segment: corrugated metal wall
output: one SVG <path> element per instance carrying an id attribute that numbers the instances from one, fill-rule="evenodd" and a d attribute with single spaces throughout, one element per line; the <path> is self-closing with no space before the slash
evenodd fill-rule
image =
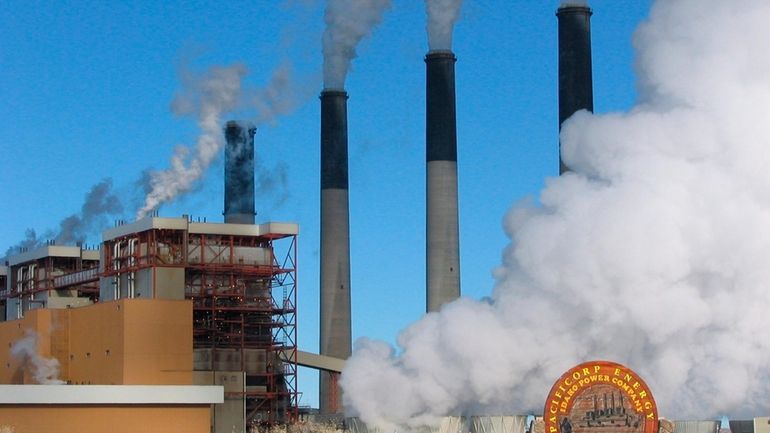
<path id="1" fill-rule="evenodd" d="M 427 427 L 411 430 L 410 433 L 522 433 L 526 433 L 526 424 L 527 416 L 474 416 L 470 417 L 446 417 L 442 418 L 439 425 L 434 427 Z M 348 431 L 352 433 L 392 433 L 369 428 L 357 418 L 348 418 L 346 421 Z"/>
<path id="2" fill-rule="evenodd" d="M 675 427 L 674 433 L 718 433 L 720 425 L 720 421 L 674 421 Z"/>
<path id="3" fill-rule="evenodd" d="M 754 433 L 754 420 L 729 420 L 729 426 L 732 433 Z"/>

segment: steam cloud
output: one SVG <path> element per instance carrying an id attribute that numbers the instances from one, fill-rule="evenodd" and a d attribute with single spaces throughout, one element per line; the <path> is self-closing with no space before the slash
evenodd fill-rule
<path id="1" fill-rule="evenodd" d="M 324 77 L 324 88 L 329 89 L 344 89 L 345 79 L 351 66 L 351 62 L 356 56 L 356 47 L 361 40 L 370 35 L 373 28 L 381 22 L 384 11 L 391 6 L 391 0 L 328 0 L 325 15 L 326 28 L 323 35 Z"/>
<path id="2" fill-rule="evenodd" d="M 92 187 L 86 197 L 79 214 L 72 215 L 64 219 L 60 224 L 59 234 L 55 237 L 58 244 L 71 244 L 77 242 L 84 242 L 88 235 L 106 226 L 108 222 L 108 216 L 113 216 L 121 214 L 123 207 L 120 200 L 117 195 L 112 192 L 112 179 L 105 179 Z"/>
<path id="3" fill-rule="evenodd" d="M 37 350 L 38 336 L 35 331 L 28 329 L 25 333 L 25 337 L 14 343 L 10 350 L 12 356 L 22 360 L 24 369 L 29 370 L 35 382 L 39 384 L 52 385 L 64 384 L 65 382 L 58 379 L 59 369 L 60 365 L 58 360 L 54 358 L 47 358 L 40 355 Z"/>
<path id="4" fill-rule="evenodd" d="M 420 425 L 446 414 L 487 413 L 542 413 L 545 397 L 553 382 L 572 365 L 594 359 L 608 359 L 623 363 L 641 374 L 654 391 L 661 415 L 681 419 L 715 419 L 720 416 L 749 417 L 770 411 L 770 334 L 767 330 L 767 309 L 770 304 L 770 183 L 766 167 L 770 166 L 770 121 L 770 51 L 756 49 L 758 41 L 770 41 L 770 4 L 765 0 L 659 0 L 635 35 L 642 100 L 631 112 L 601 115 L 579 112 L 564 124 L 561 140 L 563 156 L 573 172 L 548 181 L 537 205 L 518 204 L 504 219 L 511 242 L 496 273 L 498 282 L 491 299 L 483 301 L 461 299 L 409 326 L 398 337 L 399 352 L 385 343 L 365 339 L 359 340 L 341 378 L 347 410 L 370 424 L 386 427 Z"/>
<path id="5" fill-rule="evenodd" d="M 452 38 L 454 25 L 458 19 L 462 0 L 425 0 L 428 18 L 427 26 L 429 47 L 429 51 L 444 50 L 452 50 Z"/>
<path id="6" fill-rule="evenodd" d="M 193 153 L 187 146 L 178 146 L 171 160 L 170 168 L 163 171 L 149 172 L 148 177 L 149 191 L 144 204 L 137 213 L 136 218 L 142 218 L 162 204 L 173 200 L 183 193 L 190 191 L 219 154 L 224 142 L 222 135 L 223 116 L 239 109 L 256 111 L 255 120 L 258 125 L 275 121 L 278 116 L 285 114 L 296 108 L 300 93 L 292 78 L 292 70 L 289 64 L 283 64 L 276 69 L 266 87 L 261 89 L 244 87 L 243 79 L 247 74 L 246 66 L 239 64 L 226 67 L 218 66 L 210 68 L 201 76 L 189 75 L 185 81 L 185 89 L 172 103 L 172 110 L 179 116 L 194 115 L 201 131 Z"/>
<path id="7" fill-rule="evenodd" d="M 69 245 L 79 242 L 85 242 L 89 236 L 96 234 L 108 225 L 110 216 L 119 216 L 123 211 L 123 205 L 117 195 L 113 192 L 112 179 L 106 178 L 94 185 L 86 195 L 80 211 L 65 218 L 60 222 L 58 231 L 49 230 L 39 237 L 34 229 L 28 229 L 25 233 L 25 239 L 6 250 L 6 257 L 18 253 L 21 249 L 30 250 L 44 245 L 47 240 L 54 240 L 56 244 Z"/>
<path id="8" fill-rule="evenodd" d="M 137 219 L 144 217 L 147 213 L 157 208 L 163 203 L 173 200 L 178 194 L 191 190 L 195 181 L 201 178 L 222 147 L 223 140 L 221 136 L 222 114 L 237 108 L 241 102 L 242 79 L 247 73 L 245 66 L 238 64 L 227 67 L 214 66 L 199 77 L 194 77 L 186 83 L 185 93 L 177 97 L 172 104 L 172 110 L 179 115 L 195 114 L 201 132 L 196 144 L 195 152 L 191 156 L 191 148 L 178 145 L 171 159 L 171 167 L 164 171 L 151 172 L 150 177 L 151 192 L 146 197 L 144 206 L 137 213 Z"/>

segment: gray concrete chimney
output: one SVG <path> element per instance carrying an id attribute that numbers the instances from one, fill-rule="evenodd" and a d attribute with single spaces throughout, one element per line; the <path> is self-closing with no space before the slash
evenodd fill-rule
<path id="1" fill-rule="evenodd" d="M 321 208 L 320 261 L 320 354 L 342 359 L 349 358 L 352 350 L 351 321 L 349 221 L 348 184 L 347 117 L 347 92 L 339 90 L 324 90 L 321 94 Z M 341 392 L 332 376 L 324 372 L 320 372 L 320 410 L 322 414 L 337 413 L 342 411 Z"/>
<path id="2" fill-rule="evenodd" d="M 458 206 L 457 153 L 455 94 L 455 55 L 450 51 L 430 51 L 425 58 L 426 66 L 426 143 L 427 169 L 427 223 L 426 264 L 427 296 L 426 311 L 438 311 L 442 305 L 460 297 L 459 229 Z"/>

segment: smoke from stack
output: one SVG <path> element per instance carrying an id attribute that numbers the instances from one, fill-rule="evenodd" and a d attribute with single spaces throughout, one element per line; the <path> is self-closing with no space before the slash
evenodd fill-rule
<path id="1" fill-rule="evenodd" d="M 321 94 L 321 142 L 320 289 L 320 354 L 347 360 L 352 350 L 350 296 L 350 259 L 348 177 L 347 94 L 344 90 L 345 80 L 358 44 L 381 21 L 384 11 L 390 7 L 390 0 L 328 0 L 325 12 L 326 28 L 323 35 L 324 77 L 324 90 Z M 321 373 L 319 387 L 319 403 L 321 414 L 341 412 L 342 408 L 340 391 L 329 375 Z"/>
<path id="2" fill-rule="evenodd" d="M 592 359 L 611 359 L 635 369 L 651 387 L 662 416 L 684 419 L 713 419 L 720 416 L 749 417 L 770 411 L 770 338 L 766 320 L 770 297 L 770 180 L 767 175 L 770 99 L 770 51 L 756 49 L 756 41 L 770 40 L 770 3 L 762 0 L 735 2 L 692 0 L 658 0 L 634 37 L 641 102 L 628 112 L 596 115 L 580 111 L 564 124 L 561 132 L 563 156 L 572 173 L 549 181 L 540 196 L 538 205 L 519 203 L 504 219 L 510 239 L 491 299 L 480 301 L 461 299 L 409 326 L 398 337 L 398 350 L 380 341 L 359 340 L 341 378 L 347 411 L 374 426 L 419 425 L 446 414 L 481 413 L 540 413 L 552 382 L 573 365 Z"/>
<path id="3" fill-rule="evenodd" d="M 323 35 L 323 50 L 324 62 L 323 66 L 324 88 L 340 90 L 344 89 L 345 80 L 353 59 L 357 56 L 356 48 L 362 39 L 370 35 L 373 28 L 381 22 L 384 11 L 391 6 L 391 0 L 328 0 L 325 12 L 325 18 L 326 28 Z"/>
<path id="4" fill-rule="evenodd" d="M 263 89 L 245 87 L 242 81 L 247 74 L 247 68 L 239 63 L 228 67 L 216 66 L 211 67 L 203 74 L 184 73 L 183 78 L 184 90 L 174 100 L 171 105 L 172 111 L 179 116 L 194 116 L 201 131 L 194 150 L 182 145 L 177 147 L 171 159 L 170 167 L 163 171 L 150 172 L 148 181 L 150 191 L 146 196 L 144 204 L 135 215 L 137 219 L 146 216 L 149 212 L 191 190 L 204 175 L 211 164 L 219 154 L 223 145 L 221 130 L 222 117 L 237 110 L 254 111 L 253 119 L 256 126 L 273 121 L 279 116 L 293 111 L 303 96 L 291 76 L 291 67 L 287 64 L 281 65 L 274 71 L 270 81 Z"/>
<path id="5" fill-rule="evenodd" d="M 89 239 L 99 235 L 101 230 L 107 227 L 112 217 L 120 216 L 123 211 L 123 205 L 119 197 L 113 190 L 112 179 L 106 178 L 92 186 L 86 196 L 79 212 L 68 216 L 59 222 L 59 230 L 49 230 L 39 236 L 34 229 L 27 229 L 25 233 L 25 239 L 8 248 L 5 253 L 6 257 L 17 253 L 21 250 L 31 250 L 42 246 L 52 239 L 59 245 L 71 245 L 79 242 L 84 243 Z"/>
<path id="6" fill-rule="evenodd" d="M 427 15 L 427 26 L 429 49 L 431 51 L 443 51 L 452 49 L 452 38 L 454 26 L 459 18 L 462 0 L 425 0 Z"/>

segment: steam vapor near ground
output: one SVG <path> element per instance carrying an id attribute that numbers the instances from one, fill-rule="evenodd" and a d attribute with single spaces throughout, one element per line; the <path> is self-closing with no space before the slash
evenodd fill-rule
<path id="1" fill-rule="evenodd" d="M 278 116 L 291 112 L 297 107 L 302 92 L 292 79 L 292 67 L 285 62 L 274 71 L 270 81 L 264 88 L 252 88 L 245 85 L 243 81 L 248 72 L 244 65 L 214 66 L 202 74 L 186 73 L 183 78 L 184 88 L 171 104 L 172 111 L 179 116 L 194 116 L 201 131 L 194 150 L 184 145 L 177 146 L 167 170 L 148 172 L 145 182 L 150 187 L 144 203 L 137 213 L 136 218 L 141 218 L 162 205 L 193 189 L 197 181 L 202 178 L 213 161 L 218 157 L 224 143 L 222 129 L 225 116 L 237 110 L 255 111 L 254 120 L 257 125 L 274 122 Z"/>
<path id="2" fill-rule="evenodd" d="M 459 17 L 462 0 L 425 0 L 427 13 L 427 26 L 429 49 L 431 51 L 452 50 L 452 38 L 454 26 Z"/>
<path id="3" fill-rule="evenodd" d="M 461 299 L 409 326 L 398 337 L 398 351 L 384 342 L 360 339 L 341 377 L 347 411 L 370 424 L 387 427 L 420 425 L 446 414 L 488 413 L 541 414 L 546 395 L 554 381 L 573 364 L 596 359 L 615 360 L 637 371 L 652 388 L 661 415 L 681 419 L 714 419 L 720 416 L 749 417 L 770 411 L 770 334 L 767 330 L 767 309 L 770 304 L 770 156 L 770 79 L 770 51 L 757 48 L 759 41 L 770 41 L 770 4 L 765 0 L 658 0 L 635 36 L 641 102 L 629 112 L 598 115 L 580 111 L 563 125 L 561 140 L 563 156 L 572 173 L 548 181 L 538 204 L 516 204 L 504 220 L 511 241 L 496 272 L 498 282 L 491 299 L 483 301 Z"/>
<path id="4" fill-rule="evenodd" d="M 391 6 L 391 0 L 328 0 L 325 12 L 326 28 L 323 35 L 323 52 L 324 62 L 323 69 L 324 89 L 344 89 L 345 80 L 353 59 L 357 56 L 356 48 L 360 41 L 371 34 L 373 28 L 381 22 L 384 11 Z"/>
<path id="5" fill-rule="evenodd" d="M 10 349 L 11 355 L 16 358 L 22 360 L 24 369 L 28 370 L 37 384 L 52 385 L 58 385 L 66 383 L 58 378 L 60 365 L 58 360 L 54 358 L 47 358 L 39 354 L 37 348 L 39 338 L 36 332 L 30 329 L 27 329 L 23 338 L 14 343 Z"/>

